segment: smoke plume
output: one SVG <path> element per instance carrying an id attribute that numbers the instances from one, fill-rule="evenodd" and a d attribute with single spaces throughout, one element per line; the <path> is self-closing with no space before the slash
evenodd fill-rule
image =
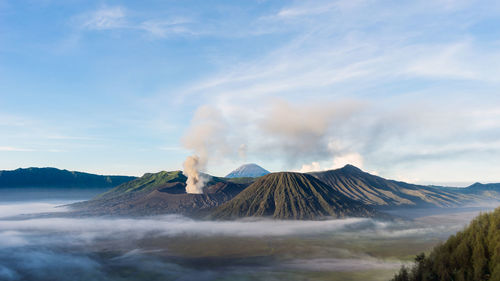
<path id="1" fill-rule="evenodd" d="M 335 135 L 341 133 L 340 128 L 351 127 L 346 124 L 364 109 L 365 104 L 357 101 L 345 101 L 295 104 L 282 100 L 276 100 L 265 105 L 244 110 L 237 106 L 233 108 L 205 105 L 198 108 L 194 115 L 189 128 L 182 140 L 183 145 L 194 152 L 184 161 L 184 173 L 188 178 L 186 192 L 191 193 L 203 193 L 203 187 L 207 180 L 203 173 L 210 160 L 220 162 L 229 158 L 236 159 L 246 159 L 247 155 L 252 152 L 267 157 L 278 157 L 286 160 L 290 165 L 298 161 L 320 161 L 352 153 L 349 148 L 335 142 Z"/>
<path id="2" fill-rule="evenodd" d="M 204 185 L 208 181 L 208 177 L 198 171 L 201 169 L 199 168 L 204 166 L 200 161 L 199 157 L 195 155 L 190 155 L 192 156 L 188 156 L 183 165 L 184 170 L 183 173 L 187 176 L 186 187 L 186 192 L 194 194 L 202 194 Z"/>
<path id="3" fill-rule="evenodd" d="M 276 100 L 260 114 L 260 122 L 257 123 L 259 135 L 266 136 L 264 146 L 262 150 L 274 153 L 281 158 L 287 160 L 288 164 L 294 165 L 298 162 L 312 163 L 310 169 L 316 169 L 322 161 L 329 160 L 353 152 L 349 144 L 340 141 L 347 132 L 356 118 L 365 110 L 366 104 L 358 101 L 350 100 L 331 102 L 294 104 L 284 100 Z"/>
<path id="4" fill-rule="evenodd" d="M 184 163 L 184 168 L 183 172 L 187 177 L 186 193 L 194 193 L 198 194 L 203 193 L 203 188 L 208 180 L 208 176 L 202 173 L 206 168 L 209 158 L 216 158 L 222 155 L 226 155 L 230 150 L 227 140 L 227 123 L 220 112 L 216 108 L 206 105 L 200 107 L 195 113 L 189 128 L 182 141 L 183 145 L 194 152 L 194 155 L 188 156 Z"/>

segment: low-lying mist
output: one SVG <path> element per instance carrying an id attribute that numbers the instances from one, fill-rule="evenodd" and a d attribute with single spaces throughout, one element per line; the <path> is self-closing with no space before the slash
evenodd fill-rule
<path id="1" fill-rule="evenodd" d="M 428 216 L 412 221 L 401 220 L 384 221 L 362 218 L 351 218 L 338 220 L 308 221 L 241 220 L 237 221 L 199 221 L 175 215 L 135 218 L 89 217 L 25 216 L 31 214 L 65 211 L 57 203 L 35 202 L 0 202 L 0 280 L 252 280 L 256 279 L 267 280 L 322 280 L 327 277 L 332 280 L 363 280 L 386 280 L 411 256 L 432 246 L 463 227 L 478 210 L 470 210 L 466 212 Z"/>

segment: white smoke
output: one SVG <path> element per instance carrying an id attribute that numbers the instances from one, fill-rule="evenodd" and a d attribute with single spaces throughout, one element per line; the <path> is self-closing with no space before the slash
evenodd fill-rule
<path id="1" fill-rule="evenodd" d="M 231 146 L 228 145 L 227 136 L 227 123 L 220 111 L 213 107 L 206 105 L 198 108 L 194 115 L 189 128 L 182 141 L 183 145 L 194 152 L 194 155 L 188 156 L 183 165 L 183 172 L 187 177 L 186 188 L 186 192 L 199 194 L 203 193 L 204 186 L 208 180 L 208 176 L 202 173 L 206 168 L 209 158 L 218 157 L 222 155 L 227 155 L 231 150 Z"/>
<path id="2" fill-rule="evenodd" d="M 215 161 L 219 164 L 225 160 L 236 159 L 245 160 L 249 154 L 256 153 L 265 157 L 278 157 L 285 160 L 290 164 L 294 164 L 298 161 L 309 161 L 314 162 L 301 170 L 320 170 L 319 163 L 324 167 L 330 167 L 334 164 L 325 165 L 323 161 L 327 159 L 335 159 L 335 164 L 349 160 L 341 157 L 352 156 L 355 152 L 347 145 L 338 146 L 339 141 L 335 142 L 335 136 L 347 123 L 364 109 L 365 104 L 357 101 L 348 100 L 333 102 L 293 104 L 284 100 L 275 100 L 266 106 L 254 107 L 245 114 L 240 114 L 243 110 L 234 111 L 232 107 L 223 106 L 203 105 L 196 110 L 188 130 L 184 136 L 182 142 L 185 148 L 192 150 L 193 154 L 184 161 L 184 174 L 188 177 L 186 191 L 190 193 L 203 193 L 203 185 L 208 181 L 202 176 L 209 162 Z M 363 161 L 357 153 L 360 159 L 356 159 L 355 165 Z"/>
<path id="3" fill-rule="evenodd" d="M 186 187 L 186 192 L 194 194 L 203 194 L 203 188 L 207 181 L 209 180 L 207 176 L 199 172 L 200 168 L 205 166 L 200 162 L 200 157 L 194 155 L 190 155 L 192 156 L 188 156 L 183 165 L 184 170 L 183 173 L 187 176 Z"/>
<path id="4" fill-rule="evenodd" d="M 264 108 L 259 121 L 256 135 L 265 136 L 261 150 L 266 151 L 267 155 L 274 154 L 280 158 L 286 160 L 288 165 L 303 164 L 300 171 L 305 172 L 316 171 L 332 167 L 345 160 L 357 160 L 355 164 L 359 164 L 359 159 L 342 159 L 349 155 L 360 155 L 355 149 L 350 142 L 342 141 L 342 135 L 346 133 L 359 115 L 366 110 L 366 104 L 358 101 L 350 100 L 334 101 L 336 102 L 326 101 L 319 103 L 312 102 L 300 103 L 291 103 L 285 100 L 276 100 L 268 106 Z"/>
<path id="5" fill-rule="evenodd" d="M 238 154 L 240 158 L 240 159 L 245 160 L 246 160 L 247 152 L 248 147 L 247 146 L 246 144 L 241 144 L 238 149 Z"/>

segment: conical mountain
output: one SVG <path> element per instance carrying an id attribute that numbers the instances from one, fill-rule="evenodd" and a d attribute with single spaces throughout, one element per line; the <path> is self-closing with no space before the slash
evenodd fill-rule
<path id="1" fill-rule="evenodd" d="M 217 206 L 231 199 L 250 184 L 240 181 L 235 183 L 229 179 L 215 177 L 211 177 L 205 186 L 203 194 L 189 194 L 185 192 L 186 182 L 186 178 L 181 171 L 163 171 L 158 173 L 149 173 L 132 181 L 122 184 L 99 196 L 89 201 L 73 204 L 72 207 L 79 212 L 86 214 L 110 215 L 144 215 L 167 214 L 200 215 L 208 210 Z"/>
<path id="2" fill-rule="evenodd" d="M 333 189 L 311 175 L 291 172 L 282 172 L 265 175 L 261 177 L 230 201 L 220 206 L 212 212 L 211 217 L 221 219 L 232 219 L 242 217 L 269 217 L 277 219 L 318 219 L 326 217 L 342 218 L 343 217 L 371 217 L 377 214 L 372 208 L 352 200 Z"/>
<path id="3" fill-rule="evenodd" d="M 226 178 L 234 178 L 253 177 L 258 177 L 263 176 L 270 173 L 270 172 L 258 165 L 253 163 L 249 163 L 251 164 L 245 164 L 234 170 L 227 175 L 226 174 Z"/>
<path id="4" fill-rule="evenodd" d="M 374 206 L 386 207 L 405 206 L 423 206 L 446 207 L 461 205 L 465 201 L 471 199 L 466 195 L 451 191 L 427 186 L 416 185 L 398 181 L 389 180 L 367 173 L 352 165 L 347 165 L 340 169 L 332 170 L 321 172 L 313 172 L 309 174 L 317 178 L 325 183 L 335 190 L 352 199 L 362 203 Z"/>

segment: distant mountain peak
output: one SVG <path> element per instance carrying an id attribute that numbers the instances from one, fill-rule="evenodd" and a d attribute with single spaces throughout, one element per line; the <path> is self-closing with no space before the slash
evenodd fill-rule
<path id="1" fill-rule="evenodd" d="M 266 175 L 270 173 L 270 172 L 258 165 L 254 163 L 248 163 L 250 164 L 245 164 L 234 170 L 227 175 L 226 174 L 226 178 L 231 178 L 250 177 L 258 177 Z"/>
<path id="2" fill-rule="evenodd" d="M 480 191 L 500 191 L 500 183 L 487 183 L 485 184 L 477 182 L 467 187 L 466 190 L 482 192 Z"/>

